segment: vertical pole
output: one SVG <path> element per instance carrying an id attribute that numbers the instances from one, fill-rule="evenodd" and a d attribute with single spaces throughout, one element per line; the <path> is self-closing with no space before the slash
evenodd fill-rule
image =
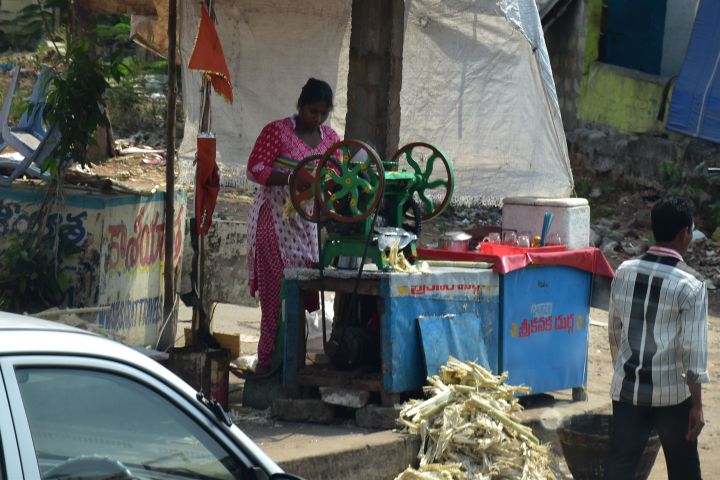
<path id="1" fill-rule="evenodd" d="M 400 116 L 400 91 L 402 80 L 402 58 L 404 27 L 404 0 L 352 0 L 352 26 L 350 42 L 348 84 L 348 108 L 346 117 L 345 138 L 356 138 L 372 143 L 382 158 L 389 159 L 398 147 Z"/>
<path id="2" fill-rule="evenodd" d="M 168 87 L 166 125 L 166 166 L 165 225 L 164 290 L 164 321 L 168 322 L 173 312 L 175 293 L 174 289 L 175 285 L 173 260 L 174 256 L 174 201 L 175 181 L 174 174 L 175 158 L 176 94 L 176 39 L 177 9 L 176 0 L 169 0 L 168 31 Z"/>
<path id="3" fill-rule="evenodd" d="M 212 336 L 210 328 L 210 323 L 211 319 L 207 310 L 206 311 L 204 273 L 205 269 L 204 254 L 204 235 L 198 235 L 196 254 L 197 262 L 196 266 L 197 286 L 200 306 L 193 306 L 192 341 L 192 346 L 201 346 L 201 341 L 206 341 Z M 210 132 L 211 109 L 210 80 L 205 76 L 203 76 L 201 93 L 202 99 L 199 126 L 199 132 Z M 215 19 L 212 2 L 209 0 L 205 0 L 205 5 L 211 18 Z M 197 193 L 201 187 L 198 182 L 197 171 L 196 167 L 195 184 L 195 193 L 194 198 L 197 205 Z M 201 220 L 197 218 L 195 220 L 196 224 Z"/>

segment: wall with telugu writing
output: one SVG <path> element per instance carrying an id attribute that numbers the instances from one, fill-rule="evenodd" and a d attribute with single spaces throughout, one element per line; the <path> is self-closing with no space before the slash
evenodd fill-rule
<path id="1" fill-rule="evenodd" d="M 164 260 L 165 250 L 164 234 L 165 225 L 156 205 L 141 207 L 132 224 L 128 226 L 124 220 L 107 226 L 105 236 L 108 246 L 105 256 L 105 268 L 107 273 L 146 271 L 155 267 Z M 174 225 L 175 239 L 173 243 L 173 261 L 177 262 L 181 257 L 183 244 L 184 228 L 183 220 L 185 206 L 181 205 L 176 213 Z"/>
<path id="2" fill-rule="evenodd" d="M 95 320 L 99 328 L 112 331 L 112 337 L 132 345 L 148 345 L 156 341 L 163 318 L 162 311 L 164 252 L 164 192 L 149 196 L 127 195 L 94 195 L 88 192 L 73 190 L 65 193 L 65 201 L 59 212 L 50 214 L 44 224 L 44 235 L 52 237 L 59 231 L 65 238 L 81 248 L 81 253 L 69 261 L 69 288 L 63 306 L 76 308 L 89 307 L 102 307 Z M 22 232 L 29 226 L 42 200 L 43 191 L 30 187 L 0 188 L 0 255 L 3 249 L 2 239 L 11 232 Z M 179 190 L 175 195 L 174 244 L 173 261 L 177 279 L 180 274 L 184 241 L 187 193 Z"/>
<path id="3" fill-rule="evenodd" d="M 108 308 L 97 318 L 100 324 L 123 331 L 131 343 L 143 345 L 154 344 L 163 321 L 162 297 L 164 289 L 163 273 L 164 267 L 164 194 L 136 198 L 131 202 L 121 202 L 108 209 L 103 227 L 104 240 L 101 251 L 102 273 L 97 303 Z M 180 276 L 185 229 L 186 205 L 186 192 L 176 192 L 174 225 L 173 258 L 175 278 Z"/>
<path id="4" fill-rule="evenodd" d="M 49 214 L 46 219 L 43 230 L 43 238 L 49 239 L 59 235 L 66 241 L 80 247 L 81 253 L 67 264 L 68 268 L 69 288 L 65 296 L 64 302 L 66 306 L 78 306 L 93 305 L 97 296 L 100 235 L 94 224 L 101 216 L 95 211 L 80 205 L 67 205 L 62 211 Z M 38 207 L 42 199 L 40 194 L 32 190 L 14 190 L 0 189 L 0 239 L 4 239 L 9 233 L 25 231 L 33 221 L 38 211 Z M 0 241 L 0 254 L 3 250 L 5 242 Z"/>

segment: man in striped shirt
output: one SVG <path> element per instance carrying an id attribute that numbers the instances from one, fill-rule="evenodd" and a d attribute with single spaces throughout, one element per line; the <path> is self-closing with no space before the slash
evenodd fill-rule
<path id="1" fill-rule="evenodd" d="M 609 313 L 609 340 L 614 370 L 611 391 L 613 410 L 609 451 L 605 474 L 607 480 L 632 479 L 651 431 L 655 430 L 660 437 L 670 479 L 688 480 L 701 478 L 697 439 L 704 425 L 700 384 L 710 381 L 707 370 L 707 298 L 705 282 L 700 275 L 684 263 L 683 258 L 691 242 L 694 225 L 692 203 L 685 198 L 669 197 L 660 200 L 652 207 L 651 222 L 656 244 L 641 257 L 624 262 L 617 270 L 612 286 Z"/>

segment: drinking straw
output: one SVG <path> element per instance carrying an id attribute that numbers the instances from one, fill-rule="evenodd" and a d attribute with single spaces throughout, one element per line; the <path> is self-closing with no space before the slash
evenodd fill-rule
<path id="1" fill-rule="evenodd" d="M 541 247 L 545 245 L 545 241 L 551 225 L 553 220 L 553 215 L 551 211 L 546 211 L 544 215 L 544 219 L 543 224 L 541 235 L 540 244 Z"/>

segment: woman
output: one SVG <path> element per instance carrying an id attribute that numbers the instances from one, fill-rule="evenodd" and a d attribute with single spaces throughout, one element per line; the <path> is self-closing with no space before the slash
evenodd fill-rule
<path id="1" fill-rule="evenodd" d="M 302 268 L 310 266 L 318 258 L 317 226 L 296 215 L 289 218 L 283 213 L 289 196 L 288 181 L 294 164 L 310 155 L 325 153 L 329 147 L 341 139 L 331 127 L 323 125 L 333 107 L 333 91 L 325 81 L 310 78 L 302 89 L 297 105 L 298 115 L 273 122 L 265 126 L 257 139 L 248 161 L 247 172 L 248 179 L 261 185 L 253 201 L 247 226 L 249 281 L 250 292 L 253 297 L 259 292 L 261 308 L 261 332 L 258 347 L 258 361 L 256 373 L 260 374 L 269 372 L 276 337 L 280 307 L 280 287 L 285 268 Z M 317 308 L 317 298 L 311 307 Z"/>

